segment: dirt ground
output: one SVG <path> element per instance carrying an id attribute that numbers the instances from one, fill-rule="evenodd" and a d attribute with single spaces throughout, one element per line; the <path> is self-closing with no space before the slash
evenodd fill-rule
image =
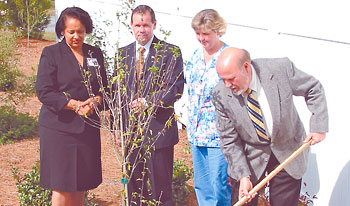
<path id="1" fill-rule="evenodd" d="M 15 181 L 12 177 L 11 170 L 12 167 L 17 167 L 22 174 L 30 171 L 33 165 L 39 158 L 39 154 L 38 150 L 39 144 L 39 139 L 24 140 L 10 144 L 0 145 L 0 206 L 19 206 L 19 195 L 16 188 Z M 98 203 L 98 205 L 105 206 L 120 205 L 120 190 L 121 186 L 120 175 L 120 167 L 117 160 L 114 156 L 114 152 L 105 132 L 102 131 L 102 154 L 103 180 L 102 184 L 97 188 L 90 191 L 90 197 L 94 196 L 94 201 Z M 53 41 L 48 41 L 30 40 L 29 49 L 28 52 L 26 39 L 23 39 L 18 42 L 18 53 L 20 61 L 18 67 L 27 75 L 36 74 L 38 64 L 41 52 L 44 47 L 56 43 Z M 21 112 L 26 112 L 33 116 L 37 116 L 38 115 L 41 104 L 36 97 L 31 97 L 15 107 Z M 186 153 L 183 149 L 189 147 L 184 131 L 180 130 L 180 141 L 175 147 L 175 159 L 184 158 L 189 166 L 192 167 L 191 162 L 191 154 Z M 189 206 L 193 206 L 197 205 L 195 199 L 194 193 L 192 193 Z M 194 185 L 191 181 L 190 184 Z"/>

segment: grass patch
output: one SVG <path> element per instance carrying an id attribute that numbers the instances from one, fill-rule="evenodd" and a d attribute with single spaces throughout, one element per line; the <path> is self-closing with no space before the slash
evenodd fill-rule
<path id="1" fill-rule="evenodd" d="M 30 138 L 38 134 L 38 123 L 36 118 L 30 116 L 29 114 L 25 113 L 21 113 L 17 112 L 13 106 L 7 106 L 5 105 L 0 107 L 0 144 L 8 143 L 12 143 L 14 140 L 18 140 L 26 138 Z"/>

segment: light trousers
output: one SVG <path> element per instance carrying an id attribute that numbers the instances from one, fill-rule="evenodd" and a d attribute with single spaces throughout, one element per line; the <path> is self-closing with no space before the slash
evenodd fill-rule
<path id="1" fill-rule="evenodd" d="M 228 184 L 227 163 L 222 153 L 220 148 L 210 147 L 202 147 L 196 146 L 191 144 L 192 155 L 193 163 L 194 179 L 195 191 L 198 203 L 199 206 L 230 206 L 231 196 L 231 189 Z"/>

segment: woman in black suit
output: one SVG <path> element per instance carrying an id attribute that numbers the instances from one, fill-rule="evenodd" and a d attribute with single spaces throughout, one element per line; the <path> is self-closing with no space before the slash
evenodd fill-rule
<path id="1" fill-rule="evenodd" d="M 40 186 L 53 190 L 52 197 L 52 205 L 84 205 L 84 191 L 97 187 L 102 181 L 100 134 L 98 125 L 99 119 L 95 111 L 96 106 L 100 105 L 102 101 L 102 96 L 100 92 L 101 85 L 98 79 L 102 77 L 103 86 L 107 84 L 103 55 L 100 49 L 83 43 L 86 34 L 91 33 L 93 28 L 92 21 L 88 13 L 80 8 L 76 7 L 65 8 L 61 14 L 56 24 L 56 36 L 62 40 L 58 43 L 44 48 L 40 60 L 36 85 L 37 96 L 42 103 L 39 119 L 40 131 L 40 159 L 41 163 L 40 178 Z M 88 73 L 93 95 L 89 95 L 87 88 L 84 84 L 84 75 L 86 80 Z"/>

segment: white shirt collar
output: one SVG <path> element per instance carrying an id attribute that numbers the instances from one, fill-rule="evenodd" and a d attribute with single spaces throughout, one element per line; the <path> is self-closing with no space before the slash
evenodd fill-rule
<path id="1" fill-rule="evenodd" d="M 249 86 L 250 89 L 255 91 L 257 95 L 257 98 L 260 94 L 260 92 L 261 86 L 260 81 L 257 77 L 256 71 L 255 70 L 252 64 L 250 65 L 251 67 L 252 78 Z"/>

